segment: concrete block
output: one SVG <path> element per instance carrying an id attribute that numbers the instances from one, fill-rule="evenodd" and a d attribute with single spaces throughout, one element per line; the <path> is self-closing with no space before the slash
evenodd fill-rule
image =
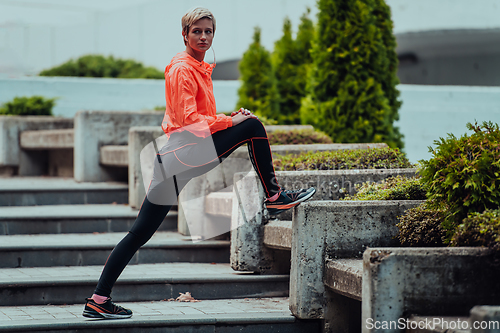
<path id="1" fill-rule="evenodd" d="M 237 173 L 234 177 L 234 190 L 241 200 L 233 200 L 232 204 L 231 233 L 231 255 L 230 260 L 231 266 L 234 270 L 239 271 L 269 272 L 273 270 L 273 255 L 272 250 L 263 245 L 263 235 L 264 231 L 263 227 L 267 219 L 263 205 L 265 196 L 262 186 L 258 181 L 256 174 L 248 175 Z M 243 200 L 242 195 L 245 195 Z"/>
<path id="2" fill-rule="evenodd" d="M 328 258 L 325 261 L 324 282 L 326 289 L 325 289 L 324 324 L 324 333 L 353 332 L 361 332 L 361 311 L 362 277 L 363 263 L 362 259 L 337 259 L 333 260 Z"/>
<path id="3" fill-rule="evenodd" d="M 146 191 L 142 173 L 149 173 L 152 177 L 154 161 L 156 154 L 153 145 L 151 144 L 154 139 L 161 138 L 167 138 L 160 126 L 134 126 L 129 129 L 128 155 L 129 167 L 128 173 L 129 197 L 129 205 L 133 208 L 139 209 L 146 195 Z M 141 151 L 146 156 L 151 156 L 151 158 L 143 158 L 142 163 L 141 162 Z"/>
<path id="4" fill-rule="evenodd" d="M 407 209 L 417 206 L 422 201 L 310 201 L 295 207 L 293 213 L 293 231 L 291 257 L 290 288 L 290 309 L 295 316 L 301 319 L 319 319 L 324 318 L 325 295 L 324 276 L 324 264 L 326 256 L 332 259 L 343 258 L 360 258 L 367 246 L 398 246 L 396 237 L 398 230 L 396 226 L 398 216 L 402 215 Z"/>
<path id="5" fill-rule="evenodd" d="M 36 151 L 26 151 L 20 148 L 20 134 L 24 131 L 64 129 L 69 129 L 73 127 L 73 119 L 61 118 L 49 116 L 0 116 L 0 167 L 12 174 L 18 174 L 24 176 L 39 175 L 47 173 L 47 165 L 48 157 L 43 153 Z"/>
<path id="6" fill-rule="evenodd" d="M 500 306 L 476 306 L 471 309 L 470 314 L 470 322 L 471 324 L 475 322 L 480 323 L 475 327 L 473 326 L 471 330 L 472 333 L 500 333 Z"/>
<path id="7" fill-rule="evenodd" d="M 211 193 L 206 197 L 205 204 L 205 213 L 207 214 L 227 217 L 230 218 L 232 213 L 232 201 L 234 196 L 233 191 L 229 192 L 219 192 Z"/>
<path id="8" fill-rule="evenodd" d="M 25 131 L 21 132 L 20 139 L 20 145 L 22 149 L 44 150 L 55 149 L 73 149 L 74 145 L 74 129 L 72 128 L 70 129 L 44 130 L 29 131 Z"/>
<path id="9" fill-rule="evenodd" d="M 223 219 L 222 216 L 209 216 L 205 210 L 208 195 L 229 190 L 233 183 L 235 173 L 240 172 L 253 172 L 252 164 L 248 158 L 241 158 L 232 154 L 215 168 L 204 174 L 195 178 L 191 179 L 181 192 L 179 196 L 179 202 L 181 207 L 179 210 L 178 231 L 184 235 L 199 236 L 204 233 L 204 237 L 216 236 L 217 233 L 223 230 L 218 228 L 214 229 L 215 225 L 224 225 L 226 229 L 225 233 L 231 229 L 229 220 Z M 233 206 L 229 202 L 225 210 Z M 247 146 L 242 148 L 247 150 Z"/>
<path id="10" fill-rule="evenodd" d="M 128 154 L 129 149 L 128 145 L 110 145 L 106 146 L 100 146 L 100 163 L 105 166 L 124 167 L 128 167 L 129 163 Z"/>
<path id="11" fill-rule="evenodd" d="M 499 268 L 494 255 L 489 249 L 477 247 L 459 247 L 455 248 L 369 248 L 363 253 L 362 320 L 363 332 L 399 332 L 398 328 L 388 329 L 383 328 L 379 324 L 378 329 L 368 323 L 381 322 L 391 322 L 412 314 L 439 316 L 466 316 L 471 308 L 477 304 L 488 305 L 496 305 L 500 296 L 500 288 L 498 282 Z"/>
<path id="12" fill-rule="evenodd" d="M 282 250 L 286 250 L 290 251 L 292 242 L 292 221 L 288 221 L 270 220 L 264 227 L 264 237 L 263 242 L 266 247 Z"/>
<path id="13" fill-rule="evenodd" d="M 416 175 L 416 169 L 366 169 L 364 170 L 335 170 L 313 171 L 281 171 L 276 173 L 278 179 L 278 183 L 288 189 L 307 188 L 311 186 L 316 187 L 317 191 L 312 200 L 336 200 L 344 196 L 344 193 L 355 194 L 354 184 L 369 181 L 377 182 L 390 176 L 401 175 L 409 177 Z M 255 227 L 256 229 L 247 233 L 255 235 L 263 235 L 263 231 L 257 230 L 261 224 L 257 224 L 247 225 L 245 228 Z M 277 217 L 281 220 L 292 220 L 292 209 L 283 213 Z M 256 270 L 260 265 L 256 264 L 260 260 L 249 259 L 244 262 L 253 262 L 252 266 L 252 270 Z M 258 255 L 261 250 L 252 250 L 250 257 Z M 246 232 L 236 234 L 232 235 L 233 241 L 237 235 L 246 235 Z M 237 264 L 233 267 L 241 267 L 242 269 L 246 266 Z M 253 182 L 257 183 L 258 180 L 255 175 Z M 264 245 L 263 241 L 259 241 L 258 243 Z M 262 267 L 269 267 L 268 263 Z M 267 263 L 267 258 L 262 261 Z M 243 239 L 238 242 L 246 242 Z M 239 253 L 236 257 L 240 256 Z"/>
<path id="14" fill-rule="evenodd" d="M 325 259 L 325 265 L 324 282 L 325 286 L 339 294 L 361 301 L 362 297 L 362 283 L 363 263 L 362 259 Z"/>
<path id="15" fill-rule="evenodd" d="M 160 126 L 164 114 L 160 112 L 121 112 L 99 111 L 79 111 L 75 116 L 75 136 L 74 177 L 76 181 L 83 182 L 93 182 L 117 180 L 116 170 L 111 169 L 99 163 L 100 159 L 100 147 L 110 145 L 128 145 L 128 140 L 129 129 L 134 126 Z"/>

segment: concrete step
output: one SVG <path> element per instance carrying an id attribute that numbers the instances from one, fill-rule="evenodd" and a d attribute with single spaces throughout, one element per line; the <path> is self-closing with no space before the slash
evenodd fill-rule
<path id="1" fill-rule="evenodd" d="M 105 333 L 109 332 L 148 333 L 171 331 L 180 333 L 189 332 L 223 332 L 227 333 L 236 332 L 259 333 L 264 332 L 268 333 L 281 332 L 295 333 L 308 332 L 313 333 L 320 332 L 320 321 L 301 321 L 292 316 L 288 308 L 288 297 L 276 297 L 274 298 L 260 298 L 205 300 L 198 302 L 176 302 L 170 301 L 150 302 L 118 303 L 123 306 L 131 309 L 134 313 L 132 318 L 123 320 L 93 320 L 82 317 L 83 301 L 76 305 L 64 305 L 4 307 L 0 308 L 0 332 L 46 332 L 51 333 L 71 332 L 92 333 L 97 332 Z"/>
<path id="2" fill-rule="evenodd" d="M 151 264 L 131 265 L 127 266 L 115 285 L 112 295 L 117 302 L 134 301 L 156 301 L 178 297 L 180 293 L 190 292 L 195 299 L 213 299 L 259 297 L 287 297 L 289 290 L 289 275 L 258 275 L 251 272 L 236 272 L 232 270 L 229 264 L 187 263 L 165 263 L 163 264 Z M 0 306 L 12 306 L 80 303 L 92 294 L 102 270 L 102 266 L 73 266 L 69 267 L 25 268 L 6 268 L 0 269 Z"/>
<path id="3" fill-rule="evenodd" d="M 139 212 L 126 205 L 100 204 L 88 204 L 86 205 L 66 205 L 22 206 L 0 207 L 0 235 L 37 234 L 85 233 L 102 232 L 121 232 L 128 231 L 133 224 Z M 177 211 L 170 211 L 161 226 L 159 230 L 175 230 L 177 227 Z"/>
<path id="4" fill-rule="evenodd" d="M 109 182 L 103 183 L 77 183 L 71 178 L 49 177 L 11 177 L 9 178 L 0 178 L 0 206 L 23 206 L 46 205 L 94 204 L 103 204 L 114 203 L 121 204 L 128 203 L 128 185 L 124 183 Z"/>
<path id="5" fill-rule="evenodd" d="M 71 266 L 104 265 L 111 251 L 126 234 L 124 231 L 120 233 L 36 235 L 20 235 L 0 236 L 0 268 Z M 229 263 L 230 242 L 222 240 L 206 241 L 193 243 L 189 238 L 172 231 L 158 232 L 135 254 L 130 263 L 132 264 L 178 262 Z"/>

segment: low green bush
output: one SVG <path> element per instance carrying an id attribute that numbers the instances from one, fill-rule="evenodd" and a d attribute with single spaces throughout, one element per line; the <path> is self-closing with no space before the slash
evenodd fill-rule
<path id="1" fill-rule="evenodd" d="M 56 98 L 45 98 L 42 96 L 34 96 L 28 97 L 22 96 L 24 97 L 16 97 L 11 101 L 4 103 L 0 108 L 0 115 L 18 115 L 22 116 L 35 115 L 45 115 L 49 116 L 52 115 L 52 108 L 54 107 Z"/>
<path id="2" fill-rule="evenodd" d="M 268 134 L 270 144 L 273 145 L 301 144 L 327 144 L 332 143 L 331 138 L 327 136 L 324 132 L 316 131 L 312 129 L 302 129 L 300 130 L 277 130 Z"/>
<path id="3" fill-rule="evenodd" d="M 85 55 L 75 60 L 71 59 L 65 63 L 55 67 L 40 72 L 39 76 L 65 76 L 90 77 L 132 78 L 159 79 L 164 79 L 164 73 L 153 67 L 145 67 L 142 63 L 129 59 L 115 59 L 113 56 L 105 57 L 101 55 Z"/>
<path id="4" fill-rule="evenodd" d="M 414 208 L 407 210 L 403 216 L 398 217 L 400 222 L 397 225 L 399 232 L 397 238 L 402 246 L 411 247 L 425 247 L 444 246 L 447 236 L 447 232 L 441 225 L 446 215 L 446 208 L 441 208 L 431 207 L 427 201 L 422 204 Z"/>
<path id="5" fill-rule="evenodd" d="M 481 213 L 476 212 L 469 214 L 457 228 L 457 230 L 453 236 L 450 243 L 453 246 L 484 246 L 500 250 L 500 209 L 492 210 L 488 209 Z"/>
<path id="6" fill-rule="evenodd" d="M 470 136 L 466 134 L 459 138 L 451 134 L 445 139 L 435 141 L 436 149 L 429 148 L 433 157 L 427 161 L 421 161 L 422 167 L 420 173 L 423 181 L 428 187 L 428 196 L 433 205 L 438 206 L 446 204 L 449 208 L 443 227 L 453 234 L 457 226 L 471 213 L 476 212 L 480 213 L 488 209 L 497 209 L 500 205 L 500 132 L 498 124 L 483 121 L 482 125 L 468 123 L 466 127 L 474 132 Z"/>
<path id="7" fill-rule="evenodd" d="M 422 183 L 420 177 L 406 177 L 398 175 L 399 176 L 390 177 L 379 182 L 367 182 L 360 185 L 356 184 L 357 193 L 352 196 L 348 195 L 341 200 L 426 200 L 426 188 Z"/>
<path id="8" fill-rule="evenodd" d="M 379 169 L 410 168 L 415 166 L 408 161 L 404 153 L 395 148 L 374 148 L 372 149 L 331 151 L 321 152 L 309 152 L 298 155 L 276 155 L 274 159 L 274 166 L 277 171 L 316 170 L 353 169 Z"/>

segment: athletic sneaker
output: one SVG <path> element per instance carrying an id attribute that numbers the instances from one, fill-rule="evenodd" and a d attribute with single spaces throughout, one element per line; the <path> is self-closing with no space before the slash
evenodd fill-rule
<path id="1" fill-rule="evenodd" d="M 95 318 L 117 319 L 126 318 L 130 318 L 132 315 L 132 311 L 128 309 L 124 308 L 113 303 L 109 297 L 106 302 L 102 304 L 98 304 L 91 298 L 87 298 L 83 314 L 84 317 Z"/>
<path id="2" fill-rule="evenodd" d="M 267 209 L 270 215 L 276 215 L 285 211 L 312 197 L 316 193 L 316 188 L 312 187 L 308 189 L 290 190 L 282 190 L 277 200 L 270 202 L 266 200 L 265 203 Z"/>

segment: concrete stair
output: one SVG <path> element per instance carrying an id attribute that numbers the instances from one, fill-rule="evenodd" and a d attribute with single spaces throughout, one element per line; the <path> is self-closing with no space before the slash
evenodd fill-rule
<path id="1" fill-rule="evenodd" d="M 122 204 L 74 204 L 72 205 L 64 205 L 20 206 L 0 207 L 0 235 L 39 234 L 87 233 L 118 232 L 125 232 L 131 229 L 139 211 L 130 208 L 129 206 Z M 177 211 L 171 210 L 159 229 L 160 231 L 175 230 L 177 227 Z"/>
<path id="2" fill-rule="evenodd" d="M 127 234 L 125 232 L 115 233 L 36 235 L 22 235 L 0 236 L 0 268 L 38 267 L 104 265 L 110 253 L 118 242 Z M 193 243 L 189 238 L 185 237 L 174 231 L 157 232 L 149 242 L 139 250 L 131 260 L 130 264 L 176 262 L 223 263 L 229 263 L 229 241 L 218 240 Z"/>
<path id="3" fill-rule="evenodd" d="M 38 177 L 13 177 L 11 178 L 0 178 L 0 206 L 24 206 L 47 205 L 95 204 L 124 204 L 128 202 L 128 185 L 123 183 L 78 183 L 70 178 Z"/>
<path id="4" fill-rule="evenodd" d="M 120 302 L 129 301 L 155 301 L 178 297 L 180 293 L 190 292 L 192 296 L 198 299 L 218 299 L 231 298 L 288 296 L 289 275 L 277 275 L 269 276 L 235 272 L 226 264 L 186 263 L 165 263 L 163 264 L 151 264 L 131 265 L 126 268 L 118 280 L 113 291 L 113 298 Z M 91 266 L 54 267 L 38 268 L 10 268 L 0 269 L 0 306 L 31 305 L 60 304 L 68 304 L 83 303 L 84 299 L 92 294 L 101 272 L 102 266 Z"/>
<path id="5" fill-rule="evenodd" d="M 121 203 L 127 201 L 127 187 L 120 183 L 80 184 L 71 179 L 14 177 L 0 180 L 0 332 L 162 332 L 166 331 L 185 332 L 320 332 L 320 321 L 301 321 L 292 316 L 288 308 L 289 275 L 261 275 L 250 272 L 234 272 L 229 265 L 229 240 L 213 240 L 194 242 L 176 232 L 177 211 L 170 211 L 161 228 L 147 244 L 137 252 L 118 280 L 113 291 L 113 300 L 134 311 L 134 316 L 127 320 L 90 320 L 81 316 L 85 299 L 91 295 L 110 251 L 123 237 L 132 225 L 138 212 Z M 198 302 L 185 302 L 167 301 L 189 291 Z"/>

